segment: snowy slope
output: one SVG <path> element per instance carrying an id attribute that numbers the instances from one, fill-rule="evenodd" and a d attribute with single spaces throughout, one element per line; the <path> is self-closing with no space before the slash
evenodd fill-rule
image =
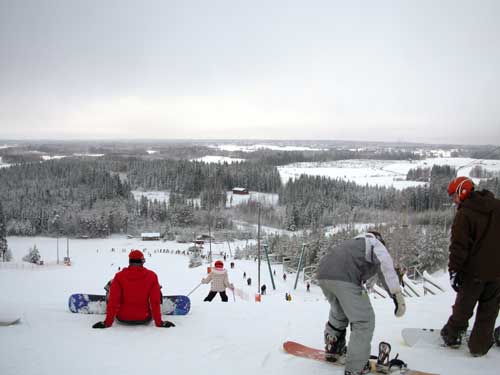
<path id="1" fill-rule="evenodd" d="M 168 329 L 160 329 L 152 325 L 133 327 L 116 324 L 111 329 L 95 330 L 90 326 L 104 316 L 71 314 L 67 307 L 68 296 L 75 292 L 101 293 L 106 282 L 122 266 L 127 264 L 127 251 L 134 247 L 147 250 L 147 266 L 157 272 L 166 294 L 185 294 L 195 287 L 206 273 L 206 266 L 189 269 L 187 256 L 154 252 L 158 249 L 183 249 L 190 245 L 170 242 L 143 242 L 118 236 L 100 240 L 70 240 L 70 250 L 73 266 L 56 265 L 56 240 L 48 238 L 27 238 L 9 237 L 8 241 L 15 258 L 14 263 L 0 265 L 0 308 L 4 311 L 19 311 L 23 315 L 21 324 L 0 328 L 0 375 L 24 375 L 153 374 L 202 374 L 215 371 L 219 374 L 236 374 L 240 375 L 273 374 L 300 375 L 313 373 L 319 375 L 343 374 L 343 368 L 289 356 L 280 347 L 285 340 L 297 340 L 307 345 L 322 348 L 323 327 L 328 315 L 329 306 L 316 286 L 311 286 L 311 293 L 307 293 L 301 279 L 297 291 L 293 291 L 294 275 L 289 275 L 286 283 L 281 279 L 282 266 L 275 266 L 277 291 L 273 291 L 265 263 L 261 269 L 263 282 L 267 284 L 268 293 L 259 303 L 237 299 L 224 305 L 217 297 L 212 303 L 201 302 L 210 287 L 204 285 L 191 294 L 192 310 L 188 316 L 167 317 L 178 326 Z M 454 296 L 451 291 L 441 295 L 407 299 L 408 313 L 401 319 L 393 318 L 393 303 L 385 299 L 372 299 L 376 315 L 376 328 L 372 346 L 374 353 L 380 340 L 389 341 L 396 352 L 414 368 L 442 374 L 496 374 L 500 358 L 500 348 L 494 348 L 485 358 L 472 358 L 464 351 L 418 345 L 412 349 L 401 343 L 400 330 L 404 327 L 440 327 L 447 319 Z M 235 270 L 229 269 L 230 281 L 253 297 L 257 287 L 257 266 L 255 262 L 237 260 Z M 20 259 L 35 242 L 47 265 L 39 267 L 20 264 Z M 248 288 L 242 276 L 244 271 L 252 277 L 254 285 Z M 228 251 L 227 244 L 213 244 L 213 252 Z M 66 241 L 60 240 L 60 256 L 66 255 Z M 293 301 L 285 302 L 284 293 L 292 292 Z"/>

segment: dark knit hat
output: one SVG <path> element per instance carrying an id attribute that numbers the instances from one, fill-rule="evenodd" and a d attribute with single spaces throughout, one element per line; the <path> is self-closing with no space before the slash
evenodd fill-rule
<path id="1" fill-rule="evenodd" d="M 140 250 L 134 249 L 129 253 L 129 263 L 132 264 L 142 264 L 146 261 L 145 260 L 143 253 Z"/>

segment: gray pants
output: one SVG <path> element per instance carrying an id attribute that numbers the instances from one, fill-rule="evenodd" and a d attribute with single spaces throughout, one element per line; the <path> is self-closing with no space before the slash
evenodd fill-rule
<path id="1" fill-rule="evenodd" d="M 329 323 L 339 330 L 344 330 L 351 323 L 351 332 L 347 349 L 347 354 L 345 370 L 354 372 L 359 371 L 363 368 L 369 359 L 371 348 L 371 342 L 375 325 L 375 315 L 366 290 L 362 287 L 348 282 L 332 280 L 319 280 L 318 283 L 330 304 Z M 338 333 L 331 329 L 327 324 L 324 332 L 335 337 Z"/>

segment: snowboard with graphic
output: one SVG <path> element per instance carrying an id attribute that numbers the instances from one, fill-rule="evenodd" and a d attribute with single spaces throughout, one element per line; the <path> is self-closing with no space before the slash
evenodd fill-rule
<path id="1" fill-rule="evenodd" d="M 335 362 L 331 362 L 326 360 L 324 351 L 306 346 L 296 342 L 290 341 L 286 341 L 283 345 L 284 350 L 288 353 L 300 357 L 307 358 L 328 363 L 337 366 L 344 366 L 344 363 Z M 397 375 L 439 375 L 431 373 L 414 370 L 405 367 L 401 369 L 397 368 L 390 372 L 390 374 Z M 370 360 L 371 368 L 370 374 L 385 374 L 385 372 L 377 372 L 376 361 L 374 360 Z"/>
<path id="2" fill-rule="evenodd" d="M 69 310 L 74 313 L 91 314 L 106 314 L 106 295 L 82 294 L 72 294 L 69 298 L 68 302 Z M 161 305 L 161 310 L 163 315 L 186 315 L 190 310 L 190 305 L 191 305 L 189 297 L 182 295 L 173 295 L 169 296 L 163 296 L 163 301 Z"/>

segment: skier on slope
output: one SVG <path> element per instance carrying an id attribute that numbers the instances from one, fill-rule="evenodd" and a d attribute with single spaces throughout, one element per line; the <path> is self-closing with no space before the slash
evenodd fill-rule
<path id="1" fill-rule="evenodd" d="M 217 260 L 214 264 L 215 268 L 213 268 L 206 278 L 203 278 L 201 282 L 205 284 L 211 283 L 210 293 L 205 297 L 204 301 L 211 302 L 217 293 L 219 293 L 222 301 L 227 303 L 228 297 L 226 293 L 226 287 L 234 291 L 234 284 L 230 283 L 228 277 L 227 270 L 224 269 L 224 265 L 221 260 Z"/>
<path id="2" fill-rule="evenodd" d="M 156 273 L 144 267 L 143 265 L 145 261 L 143 253 L 139 250 L 132 250 L 129 255 L 129 266 L 117 273 L 111 283 L 106 313 L 106 320 L 94 323 L 93 328 L 106 328 L 111 327 L 114 321 L 115 317 L 121 322 L 133 325 L 146 324 L 150 322 L 153 318 L 157 327 L 162 327 L 166 328 L 175 326 L 172 322 L 166 321 L 162 321 L 160 308 L 161 296 L 160 287 Z"/>
<path id="3" fill-rule="evenodd" d="M 478 305 L 474 324 L 468 343 L 469 350 L 473 356 L 481 356 L 486 354 L 493 344 L 494 326 L 499 310 L 500 298 L 500 255 L 498 241 L 498 229 L 500 225 L 500 201 L 494 198 L 493 194 L 487 190 L 475 191 L 474 183 L 470 178 L 462 176 L 453 179 L 448 186 L 448 193 L 457 207 L 451 231 L 451 240 L 449 248 L 449 261 L 448 266 L 451 285 L 457 293 L 455 303 L 452 308 L 452 314 L 441 331 L 441 335 L 446 345 L 452 347 L 460 347 L 463 332 L 467 329 L 469 320 L 472 316 L 476 305 Z"/>
<path id="4" fill-rule="evenodd" d="M 377 273 L 384 286 L 392 297 L 395 305 L 395 316 L 400 317 L 405 313 L 406 307 L 392 259 L 380 234 L 375 231 L 370 231 L 353 238 L 330 248 L 326 254 L 320 259 L 317 275 L 318 283 L 330 304 L 329 318 L 325 326 L 324 335 L 327 360 L 345 362 L 345 375 L 359 375 L 368 373 L 371 344 L 375 323 L 375 316 L 366 290 L 363 284 Z M 351 332 L 349 343 L 346 350 L 346 330 L 350 322 Z"/>

